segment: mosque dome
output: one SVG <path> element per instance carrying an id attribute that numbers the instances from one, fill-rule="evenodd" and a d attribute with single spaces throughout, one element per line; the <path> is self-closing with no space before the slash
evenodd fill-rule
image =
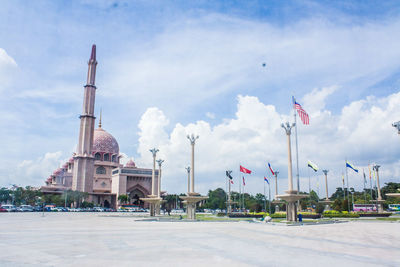
<path id="1" fill-rule="evenodd" d="M 130 168 L 136 168 L 136 165 L 132 159 L 131 159 L 126 163 L 125 167 Z"/>
<path id="2" fill-rule="evenodd" d="M 119 146 L 115 138 L 110 134 L 101 128 L 99 127 L 97 130 L 96 128 L 94 132 L 93 145 L 93 151 L 94 153 L 98 152 L 115 154 L 119 154 Z"/>
<path id="3" fill-rule="evenodd" d="M 57 176 L 61 174 L 62 173 L 62 169 L 60 168 L 59 168 L 53 172 L 53 175 Z"/>
<path id="4" fill-rule="evenodd" d="M 69 163 L 74 163 L 74 159 L 75 158 L 71 157 L 68 162 Z"/>

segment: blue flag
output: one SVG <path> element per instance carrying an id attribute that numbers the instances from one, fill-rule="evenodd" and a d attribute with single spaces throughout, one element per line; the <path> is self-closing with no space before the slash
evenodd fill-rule
<path id="1" fill-rule="evenodd" d="M 351 164 L 347 161 L 346 162 L 346 167 L 353 169 L 354 171 L 358 173 L 358 169 Z"/>

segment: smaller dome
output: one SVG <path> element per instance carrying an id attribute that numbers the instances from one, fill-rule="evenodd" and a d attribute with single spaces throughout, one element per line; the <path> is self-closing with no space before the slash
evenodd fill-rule
<path id="1" fill-rule="evenodd" d="M 126 163 L 125 167 L 130 168 L 136 168 L 136 165 L 132 159 L 131 159 Z"/>
<path id="2" fill-rule="evenodd" d="M 53 175 L 57 175 L 56 176 L 61 174 L 62 173 L 62 169 L 60 168 L 59 168 L 53 172 Z"/>
<path id="3" fill-rule="evenodd" d="M 71 157 L 68 162 L 69 163 L 74 163 L 74 159 L 75 158 Z"/>
<path id="4" fill-rule="evenodd" d="M 68 167 L 68 163 L 64 163 L 62 166 L 63 169 L 67 169 Z"/>

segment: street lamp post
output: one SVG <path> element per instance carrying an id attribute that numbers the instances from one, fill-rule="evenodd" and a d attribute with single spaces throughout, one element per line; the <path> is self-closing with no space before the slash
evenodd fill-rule
<path id="1" fill-rule="evenodd" d="M 274 172 L 275 176 L 275 199 L 278 194 L 278 179 L 277 181 L 278 178 L 277 177 L 279 173 L 279 171 L 276 171 Z"/>
<path id="2" fill-rule="evenodd" d="M 326 191 L 326 200 L 329 200 L 328 193 L 328 187 L 327 176 L 327 172 L 328 174 L 329 170 L 322 170 L 325 175 L 325 179 Z"/>
<path id="3" fill-rule="evenodd" d="M 191 188 L 190 192 L 193 193 L 194 193 L 194 148 L 196 140 L 200 137 L 198 135 L 194 137 L 194 134 L 190 134 L 192 135 L 187 135 L 187 137 L 189 140 L 190 141 L 192 150 L 191 151 Z"/>
<path id="4" fill-rule="evenodd" d="M 159 167 L 158 176 L 158 183 L 157 198 L 160 198 L 161 194 L 161 166 L 164 161 L 165 160 L 160 159 L 155 161 L 157 162 Z M 160 215 L 160 208 L 162 202 L 161 201 L 157 203 L 155 203 L 155 213 L 158 215 Z"/>
<path id="5" fill-rule="evenodd" d="M 155 162 L 157 162 L 159 167 L 158 180 L 158 190 L 157 194 L 158 192 L 157 196 L 160 197 L 161 195 L 161 169 L 162 163 L 165 161 L 161 159 L 160 159 Z"/>
<path id="6" fill-rule="evenodd" d="M 191 151 L 191 167 L 189 167 L 185 169 L 189 172 L 187 173 L 191 172 L 191 176 L 190 187 L 189 184 L 189 178 L 188 181 L 188 191 L 187 196 L 182 196 L 179 198 L 183 199 L 187 207 L 187 219 L 191 220 L 195 220 L 196 218 L 196 203 L 197 203 L 204 200 L 208 198 L 209 197 L 203 196 L 202 196 L 198 193 L 195 192 L 194 187 L 194 146 L 196 141 L 199 137 L 198 135 L 190 134 L 192 135 L 187 135 L 187 137 L 190 141 L 192 150 Z"/>
<path id="7" fill-rule="evenodd" d="M 372 169 L 376 171 L 377 179 L 377 185 L 378 197 L 377 201 L 378 205 L 378 212 L 380 213 L 384 212 L 383 211 L 382 203 L 384 202 L 382 199 L 380 186 L 379 175 L 379 171 L 380 165 L 374 165 Z"/>
<path id="8" fill-rule="evenodd" d="M 281 126 L 285 131 L 287 136 L 288 148 L 288 179 L 289 193 L 293 192 L 293 185 L 292 168 L 292 164 L 291 145 L 291 139 L 290 141 L 291 130 L 295 125 L 295 123 L 294 122 L 291 126 L 288 121 L 287 123 L 286 121 L 286 125 L 282 123 Z"/>
<path id="9" fill-rule="evenodd" d="M 152 186 L 151 191 L 152 189 L 151 195 L 154 196 L 155 196 L 155 176 L 156 160 L 156 155 L 159 150 L 155 148 L 149 150 L 152 154 L 153 158 L 153 162 L 152 175 Z"/>

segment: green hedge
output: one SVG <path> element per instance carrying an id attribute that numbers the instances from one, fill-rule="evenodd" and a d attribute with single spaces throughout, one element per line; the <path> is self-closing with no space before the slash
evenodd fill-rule
<path id="1" fill-rule="evenodd" d="M 331 211 L 327 211 L 323 212 L 323 216 L 329 218 L 358 218 L 359 216 L 359 214 L 355 213 L 350 213 L 346 211 L 341 212 L 334 210 L 329 210 Z"/>

